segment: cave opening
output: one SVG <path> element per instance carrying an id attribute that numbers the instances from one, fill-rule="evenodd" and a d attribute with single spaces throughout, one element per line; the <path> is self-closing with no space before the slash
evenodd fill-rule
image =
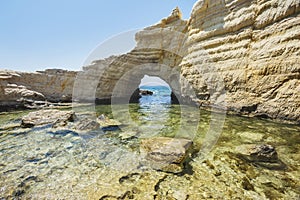
<path id="1" fill-rule="evenodd" d="M 178 100 L 169 84 L 164 80 L 158 76 L 154 76 L 144 75 L 144 77 L 142 78 L 138 87 L 131 97 L 131 103 L 148 104 L 179 104 Z"/>

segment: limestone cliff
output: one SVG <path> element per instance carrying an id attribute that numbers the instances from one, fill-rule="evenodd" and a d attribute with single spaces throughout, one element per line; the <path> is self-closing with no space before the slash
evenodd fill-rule
<path id="1" fill-rule="evenodd" d="M 182 98 L 182 102 L 196 102 L 203 106 L 213 106 L 243 114 L 300 121 L 300 66 L 299 62 L 300 46 L 300 11 L 300 0 L 281 0 L 277 1 L 255 0 L 200 0 L 194 5 L 189 22 L 181 20 L 180 10 L 175 9 L 171 15 L 156 25 L 146 28 L 136 35 L 137 44 L 135 49 L 127 54 L 109 59 L 97 61 L 85 69 L 85 74 L 95 74 L 95 69 L 99 69 L 96 81 L 98 85 L 95 97 L 106 98 L 117 96 L 130 96 L 139 83 L 144 74 L 159 76 L 169 83 L 175 93 Z M 81 90 L 87 92 L 86 88 Z M 87 73 L 92 69 L 92 73 Z"/>
<path id="2" fill-rule="evenodd" d="M 74 72 L 50 71 L 34 73 L 20 73 L 6 72 L 1 74 L 0 100 L 16 100 L 20 97 L 28 96 L 55 101 L 59 101 L 63 98 L 70 100 L 73 94 L 73 100 L 116 100 L 122 97 L 126 102 L 138 86 L 142 77 L 146 74 L 160 77 L 169 83 L 181 103 L 194 102 L 204 106 L 212 106 L 238 113 L 257 116 L 291 120 L 300 122 L 300 0 L 198 0 L 194 6 L 189 20 L 182 20 L 179 8 L 174 9 L 170 16 L 162 20 L 158 23 L 141 31 L 136 34 L 137 45 L 130 53 L 95 61 L 78 73 Z M 18 96 L 15 91 L 19 91 Z"/>
<path id="3" fill-rule="evenodd" d="M 205 104 L 209 104 L 211 94 L 215 96 L 217 86 L 210 78 L 215 77 L 222 79 L 226 95 L 225 108 L 240 113 L 251 113 L 255 115 L 266 116 L 273 118 L 292 119 L 300 121 L 300 15 L 300 0 L 199 0 L 194 6 L 188 26 L 187 55 L 180 64 L 183 77 L 187 79 L 196 91 L 198 97 L 193 100 Z M 216 95 L 216 100 L 220 95 Z"/>
<path id="4" fill-rule="evenodd" d="M 118 56 L 112 56 L 106 59 L 94 61 L 91 65 L 84 67 L 83 71 L 78 74 L 74 87 L 73 99 L 77 100 L 86 99 L 90 100 L 99 99 L 100 101 L 110 99 L 118 101 L 128 102 L 132 94 L 138 87 L 142 78 L 145 74 L 160 77 L 169 83 L 175 93 L 179 96 L 180 94 L 181 88 L 179 80 L 180 74 L 180 70 L 179 65 L 183 57 L 180 53 L 183 44 L 186 38 L 185 32 L 187 27 L 187 21 L 181 19 L 181 13 L 177 7 L 169 16 L 158 23 L 141 31 L 136 34 L 136 47 L 130 52 L 126 54 Z"/>
<path id="5" fill-rule="evenodd" d="M 76 76 L 76 72 L 69 71 L 57 69 L 49 69 L 44 71 L 40 71 L 33 73 L 21 72 L 17 72 L 6 70 L 0 71 L 0 106 L 5 107 L 12 105 L 22 105 L 25 103 L 30 103 L 34 101 L 44 101 L 57 102 L 72 101 L 72 95 L 74 80 Z"/>

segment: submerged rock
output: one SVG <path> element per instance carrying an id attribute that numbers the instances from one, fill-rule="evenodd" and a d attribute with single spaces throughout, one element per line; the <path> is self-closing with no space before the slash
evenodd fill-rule
<path id="1" fill-rule="evenodd" d="M 64 125 L 68 122 L 70 121 L 74 121 L 75 117 L 75 115 L 74 111 L 62 111 L 53 109 L 51 110 L 41 110 L 33 112 L 31 112 L 27 115 L 22 118 L 21 126 L 26 128 L 36 126 L 50 124 L 57 124 Z"/>
<path id="2" fill-rule="evenodd" d="M 98 117 L 98 121 L 100 125 L 103 130 L 113 130 L 118 129 L 118 126 L 122 125 L 121 123 L 116 120 L 112 119 L 110 119 L 103 114 L 102 114 Z"/>
<path id="3" fill-rule="evenodd" d="M 79 120 L 75 126 L 76 131 L 77 130 L 82 130 L 80 131 L 86 130 L 84 131 L 88 130 L 92 130 L 99 129 L 100 125 L 97 121 L 87 118 L 85 118 L 80 120 Z"/>
<path id="4" fill-rule="evenodd" d="M 141 140 L 140 147 L 140 152 L 142 156 L 146 159 L 146 164 L 149 164 L 153 169 L 177 173 L 182 171 L 182 166 L 183 162 L 187 156 L 190 148 L 192 144 L 192 141 L 187 139 L 174 138 L 162 137 L 153 138 L 145 139 Z"/>
<path id="5" fill-rule="evenodd" d="M 287 169 L 287 165 L 278 158 L 278 155 L 274 147 L 270 145 L 264 144 L 260 145 L 242 145 L 237 147 L 236 150 L 238 152 L 237 155 L 239 158 L 247 162 L 253 163 L 256 166 L 258 166 L 272 170 L 283 170 Z"/>
<path id="6" fill-rule="evenodd" d="M 254 162 L 277 162 L 278 160 L 278 156 L 276 151 L 274 147 L 270 145 L 264 144 L 260 145 L 242 145 L 236 148 L 237 152 L 241 154 L 248 160 Z"/>
<path id="7" fill-rule="evenodd" d="M 54 131 L 56 132 L 50 131 L 46 133 L 51 134 L 55 136 L 65 136 L 69 134 L 73 136 L 79 136 L 79 134 L 73 131 L 69 130 L 57 130 L 59 131 Z"/>

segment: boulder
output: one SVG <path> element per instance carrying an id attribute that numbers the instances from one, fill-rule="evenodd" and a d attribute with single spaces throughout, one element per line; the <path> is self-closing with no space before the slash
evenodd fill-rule
<path id="1" fill-rule="evenodd" d="M 114 129 L 118 128 L 118 126 L 122 125 L 121 123 L 113 119 L 109 119 L 108 117 L 103 114 L 102 114 L 98 117 L 98 121 L 103 131 L 104 130 L 116 130 Z"/>
<path id="2" fill-rule="evenodd" d="M 145 163 L 151 166 L 153 169 L 166 171 L 176 173 L 182 171 L 182 165 L 187 156 L 190 149 L 192 145 L 192 141 L 187 139 L 176 138 L 160 137 L 152 138 L 142 139 L 140 145 L 140 150 L 141 156 L 145 158 Z"/>
<path id="3" fill-rule="evenodd" d="M 149 95 L 153 95 L 153 92 L 149 90 L 140 90 L 140 95 L 148 96 Z"/>
<path id="4" fill-rule="evenodd" d="M 75 117 L 75 115 L 74 111 L 62 111 L 54 109 L 49 109 L 51 110 L 41 110 L 33 112 L 31 112 L 27 115 L 22 118 L 21 126 L 26 128 L 36 126 L 50 124 L 57 124 L 64 125 L 68 122 L 70 121 L 74 121 Z"/>
<path id="5" fill-rule="evenodd" d="M 278 155 L 274 147 L 270 145 L 266 144 L 254 145 L 256 144 L 250 144 L 248 145 L 242 145 L 237 147 L 236 149 L 237 153 L 236 156 L 240 159 L 244 160 L 244 161 L 252 163 L 254 166 L 266 168 L 270 170 L 286 170 L 288 167 L 283 161 L 278 158 Z"/>
<path id="6" fill-rule="evenodd" d="M 266 144 L 261 144 L 259 145 L 251 144 L 249 145 L 242 145 L 237 147 L 236 149 L 239 154 L 247 160 L 253 162 L 277 162 L 278 160 L 278 156 L 274 146 L 273 148 L 273 146 Z"/>

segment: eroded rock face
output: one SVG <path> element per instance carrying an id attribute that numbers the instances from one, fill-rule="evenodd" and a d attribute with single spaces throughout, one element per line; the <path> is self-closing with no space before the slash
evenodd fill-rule
<path id="1" fill-rule="evenodd" d="M 188 152 L 192 145 L 192 141 L 187 139 L 173 138 L 161 137 L 153 138 L 145 139 L 141 140 L 140 147 L 141 156 L 145 157 L 148 162 L 152 168 L 160 170 L 168 171 L 173 172 L 180 172 L 182 163 L 188 155 Z"/>
<path id="2" fill-rule="evenodd" d="M 162 20 L 158 23 L 152 26 L 146 28 L 136 34 L 135 38 L 137 42 L 136 47 L 129 53 L 118 56 L 114 56 L 101 60 L 97 60 L 89 65 L 84 67 L 82 72 L 79 72 L 74 86 L 74 99 L 84 99 L 89 97 L 101 99 L 120 98 L 124 99 L 125 103 L 130 101 L 131 96 L 139 86 L 140 82 L 144 75 L 157 76 L 169 83 L 174 93 L 180 94 L 180 85 L 179 81 L 180 71 L 179 65 L 182 58 L 181 51 L 182 44 L 186 38 L 184 33 L 188 22 L 182 19 L 179 9 L 175 9 L 170 16 Z"/>
<path id="3" fill-rule="evenodd" d="M 97 61 L 86 67 L 84 71 L 92 81 L 89 75 L 101 70 L 100 82 L 86 85 L 98 85 L 96 96 L 102 98 L 110 98 L 115 88 L 115 96 L 126 96 L 126 93 L 131 94 L 138 85 L 141 78 L 146 74 L 160 77 L 167 81 L 176 95 L 181 97 L 180 102 L 195 102 L 203 106 L 216 106 L 233 112 L 247 115 L 300 121 L 300 72 L 299 57 L 300 47 L 299 34 L 300 25 L 299 21 L 300 5 L 299 0 L 245 1 L 199 0 L 194 6 L 189 21 L 182 20 L 179 11 L 175 9 L 171 15 L 157 24 L 147 28 L 136 34 L 137 46 L 132 52 L 119 56 Z M 83 94 L 89 89 L 82 90 Z"/>
<path id="4" fill-rule="evenodd" d="M 50 124 L 65 125 L 70 121 L 74 121 L 75 117 L 75 115 L 74 111 L 62 111 L 54 109 L 50 110 L 38 110 L 40 111 L 31 112 L 27 115 L 22 118 L 22 127 L 30 127 L 44 125 Z"/>
<path id="5" fill-rule="evenodd" d="M 204 105 L 210 105 L 217 102 L 225 108 L 240 113 L 264 116 L 273 118 L 290 119 L 300 121 L 300 66 L 299 62 L 300 42 L 300 0 L 278 0 L 264 1 L 244 0 L 240 1 L 200 0 L 194 6 L 188 26 L 188 38 L 186 43 L 188 51 L 180 65 L 185 81 L 182 81 L 183 91 L 187 87 L 187 83 L 191 84 L 196 92 L 196 97 L 194 101 Z M 222 102 L 223 97 L 226 101 Z"/>
<path id="6" fill-rule="evenodd" d="M 0 71 L 0 102 L 1 106 L 4 106 L 16 104 L 24 104 L 29 103 L 36 101 L 64 102 L 72 102 L 72 96 L 74 80 L 76 76 L 76 72 L 69 71 L 56 69 L 49 69 L 45 71 L 41 71 L 33 73 L 19 72 L 4 70 Z"/>
<path id="7" fill-rule="evenodd" d="M 300 122 L 300 66 L 299 62 L 300 46 L 300 0 L 280 0 L 260 1 L 248 0 L 234 1 L 212 0 L 198 0 L 195 4 L 189 20 L 182 20 L 180 11 L 177 7 L 170 16 L 151 26 L 146 28 L 136 34 L 137 45 L 131 52 L 118 56 L 114 56 L 101 60 L 97 60 L 85 67 L 79 73 L 60 70 L 47 70 L 43 72 L 32 73 L 0 72 L 0 100 L 3 104 L 7 100 L 16 102 L 18 98 L 25 96 L 19 91 L 13 96 L 15 89 L 8 88 L 8 84 L 14 84 L 25 89 L 30 98 L 35 95 L 39 98 L 45 97 L 48 101 L 70 101 L 73 94 L 74 99 L 79 101 L 110 100 L 114 98 L 123 98 L 127 103 L 145 74 L 160 77 L 168 82 L 174 93 L 178 98 L 179 103 L 191 102 L 206 106 L 215 106 L 237 113 L 255 116 L 292 120 Z M 10 99 L 8 94 L 15 98 Z"/>

